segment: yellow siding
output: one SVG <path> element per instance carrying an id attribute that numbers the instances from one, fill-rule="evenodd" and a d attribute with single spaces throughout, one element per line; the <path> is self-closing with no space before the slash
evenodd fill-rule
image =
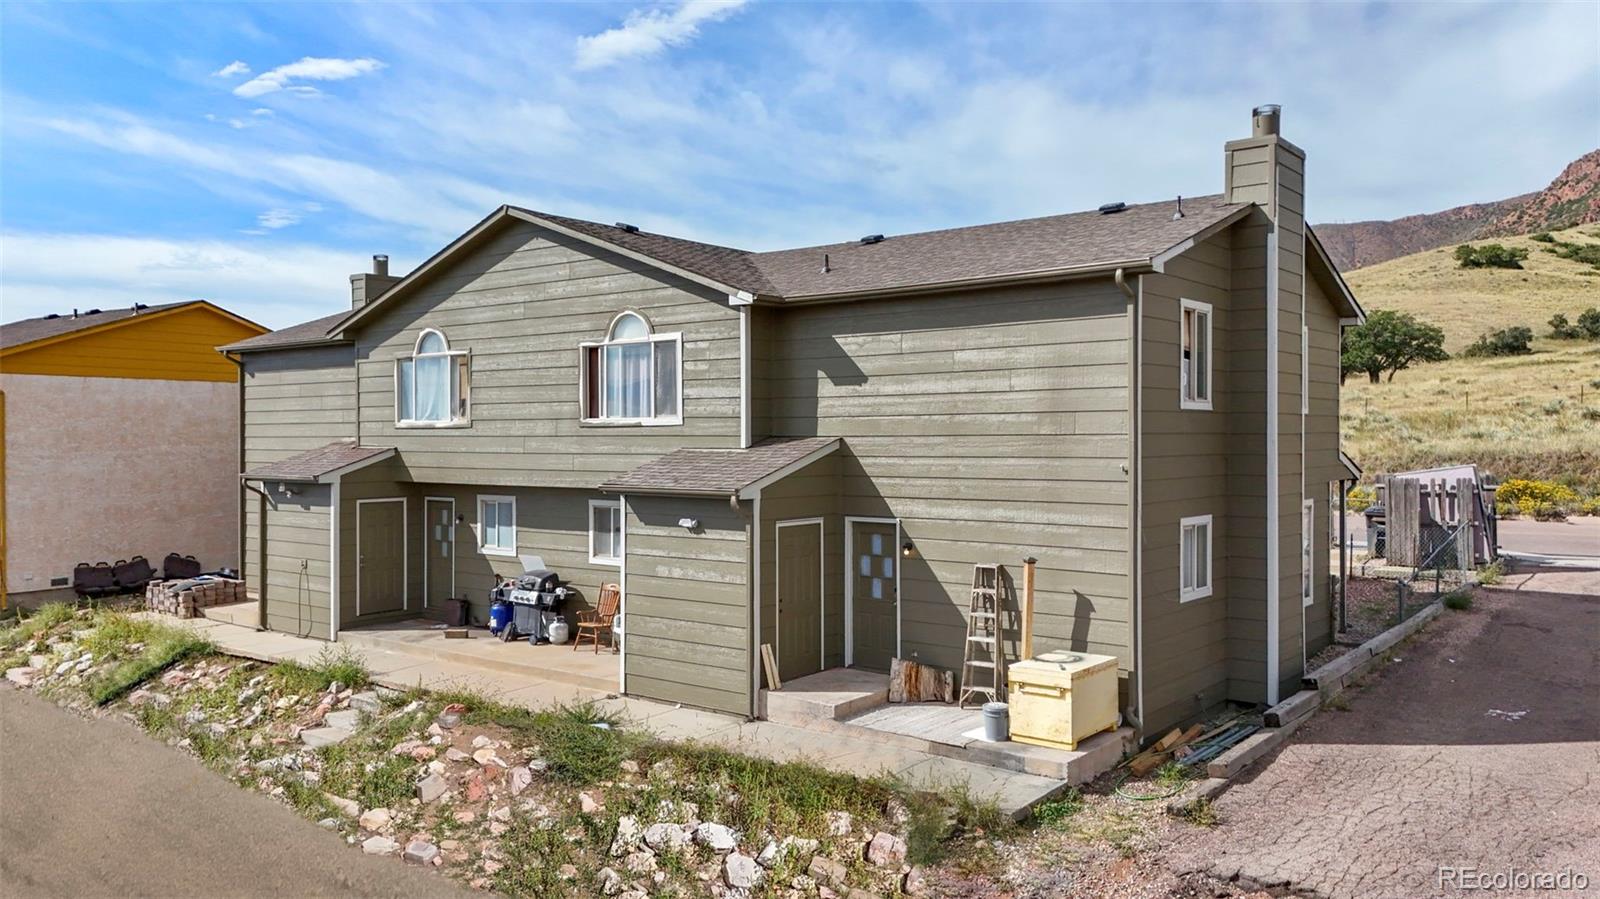
<path id="1" fill-rule="evenodd" d="M 15 348 L 0 358 L 0 371 L 18 374 L 199 381 L 236 381 L 239 369 L 214 348 L 263 333 L 267 330 L 208 306 L 197 305 L 122 319 L 107 325 Z"/>

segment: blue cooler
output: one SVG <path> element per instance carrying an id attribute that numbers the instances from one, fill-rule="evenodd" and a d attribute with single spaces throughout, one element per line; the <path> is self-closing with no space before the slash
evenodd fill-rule
<path id="1" fill-rule="evenodd" d="M 505 600 L 496 599 L 491 602 L 489 613 L 489 629 L 492 634 L 499 634 L 510 623 L 512 615 L 512 604 Z"/>

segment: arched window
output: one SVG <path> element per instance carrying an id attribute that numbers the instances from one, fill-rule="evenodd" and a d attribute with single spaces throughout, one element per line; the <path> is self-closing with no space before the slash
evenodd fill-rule
<path id="1" fill-rule="evenodd" d="M 426 329 L 418 337 L 411 356 L 397 358 L 395 374 L 396 420 L 398 426 L 434 427 L 469 423 L 470 356 L 465 350 L 452 350 L 447 339 L 439 330 Z"/>
<path id="2" fill-rule="evenodd" d="M 605 340 L 581 344 L 581 361 L 583 385 L 582 416 L 585 420 L 645 424 L 675 424 L 681 422 L 681 333 L 654 334 L 649 324 L 638 312 L 619 313 L 610 325 Z"/>

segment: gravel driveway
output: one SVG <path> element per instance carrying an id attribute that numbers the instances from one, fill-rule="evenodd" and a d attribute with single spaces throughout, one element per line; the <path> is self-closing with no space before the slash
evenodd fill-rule
<path id="1" fill-rule="evenodd" d="M 1539 591 L 1523 580 L 1518 589 L 1480 589 L 1472 612 L 1445 612 L 1419 638 L 1390 652 L 1395 660 L 1350 697 L 1350 711 L 1322 711 L 1280 751 L 1246 773 L 1215 805 L 1224 823 L 1174 848 L 1170 860 L 1178 872 L 1201 872 L 1330 897 L 1409 897 L 1471 895 L 1594 895 L 1600 889 L 1600 595 Z M 1440 879 L 1440 866 L 1475 867 L 1481 872 L 1574 870 L 1588 875 L 1589 892 L 1497 891 L 1470 893 Z"/>

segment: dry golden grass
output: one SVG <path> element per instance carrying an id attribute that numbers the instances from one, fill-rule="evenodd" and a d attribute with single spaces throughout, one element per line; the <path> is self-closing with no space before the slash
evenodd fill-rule
<path id="1" fill-rule="evenodd" d="M 1547 320 L 1559 311 L 1572 320 L 1586 307 L 1600 305 L 1600 270 L 1545 252 L 1546 245 L 1522 236 L 1470 242 L 1476 245 L 1495 243 L 1530 250 L 1523 269 L 1461 269 L 1453 256 L 1454 246 L 1419 253 L 1346 273 L 1346 280 L 1365 308 L 1406 311 L 1441 327 L 1446 333 L 1446 349 L 1455 354 L 1488 329 L 1525 324 L 1537 334 L 1548 333 Z M 1590 224 L 1554 233 L 1559 239 L 1579 243 L 1600 243 L 1600 226 Z"/>
<path id="2" fill-rule="evenodd" d="M 1474 463 L 1501 479 L 1523 477 L 1564 481 L 1590 495 L 1600 494 L 1600 343 L 1538 340 L 1533 355 L 1484 359 L 1457 359 L 1399 372 L 1393 382 L 1369 384 L 1364 377 L 1348 379 L 1341 394 L 1343 445 L 1370 475 L 1457 463 Z"/>
<path id="3" fill-rule="evenodd" d="M 1407 311 L 1444 329 L 1447 349 L 1455 354 L 1488 329 L 1524 324 L 1540 336 L 1531 356 L 1452 360 L 1399 372 L 1392 383 L 1369 384 L 1361 375 L 1348 379 L 1341 393 L 1343 446 L 1371 475 L 1457 463 L 1474 463 L 1499 478 L 1524 477 L 1564 481 L 1590 495 L 1600 494 L 1600 343 L 1546 340 L 1548 318 L 1558 311 L 1575 321 L 1580 310 L 1600 304 L 1600 270 L 1547 253 L 1544 244 L 1523 236 L 1472 242 L 1528 248 L 1524 270 L 1459 268 L 1452 246 L 1404 257 L 1348 273 L 1346 278 L 1365 308 Z M 1590 224 L 1554 233 L 1560 239 L 1582 243 L 1600 242 L 1600 226 Z"/>

